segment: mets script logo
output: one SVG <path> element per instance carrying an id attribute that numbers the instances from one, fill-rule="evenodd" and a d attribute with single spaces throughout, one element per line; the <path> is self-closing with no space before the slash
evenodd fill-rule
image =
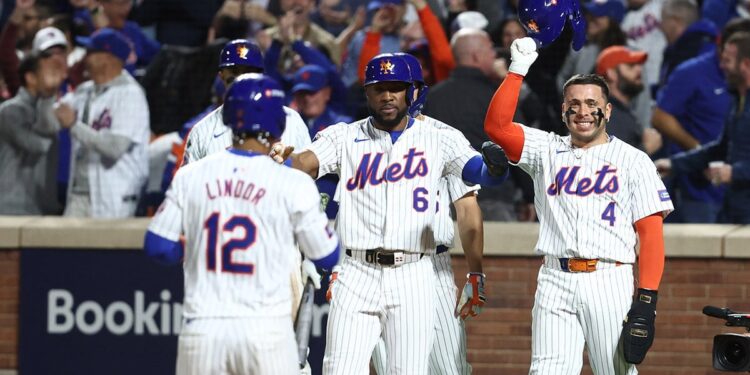
<path id="1" fill-rule="evenodd" d="M 111 128 L 112 123 L 112 119 L 110 113 L 108 109 L 106 109 L 98 116 L 100 117 L 96 118 L 92 124 L 92 128 L 96 130 L 104 129 L 107 128 Z"/>
<path id="2" fill-rule="evenodd" d="M 246 59 L 248 54 L 249 50 L 245 45 L 240 45 L 236 47 L 236 52 L 239 58 L 244 59 Z"/>
<path id="3" fill-rule="evenodd" d="M 380 73 L 383 74 L 394 74 L 394 68 L 395 68 L 394 64 L 392 64 L 390 60 L 384 60 L 380 62 Z"/>
<path id="4" fill-rule="evenodd" d="M 605 165 L 595 173 L 596 179 L 586 177 L 579 179 L 577 184 L 574 187 L 574 183 L 577 179 L 580 168 L 580 166 L 568 167 L 562 167 L 557 173 L 555 177 L 555 181 L 547 188 L 547 195 L 557 195 L 563 193 L 571 195 L 583 196 L 587 196 L 592 193 L 599 194 L 606 193 L 616 193 L 619 189 L 618 177 L 616 173 L 618 169 L 612 169 L 610 165 Z"/>
<path id="5" fill-rule="evenodd" d="M 380 168 L 383 153 L 376 153 L 374 156 L 370 153 L 364 154 L 362 157 L 356 172 L 355 176 L 347 180 L 346 185 L 347 190 L 351 191 L 357 189 L 362 189 L 368 184 L 376 186 L 383 182 L 397 182 L 403 178 L 410 179 L 420 176 L 426 176 L 429 169 L 423 151 L 418 151 L 414 148 L 410 148 L 408 153 L 403 155 L 404 163 L 396 162 L 385 167 L 381 173 Z"/>

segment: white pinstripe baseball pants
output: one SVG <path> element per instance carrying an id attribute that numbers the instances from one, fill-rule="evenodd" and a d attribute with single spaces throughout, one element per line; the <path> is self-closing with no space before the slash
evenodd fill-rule
<path id="1" fill-rule="evenodd" d="M 466 336 L 464 322 L 454 314 L 457 297 L 457 291 L 452 266 L 450 253 L 446 251 L 433 257 L 434 269 L 436 276 L 435 292 L 436 296 L 435 337 L 429 359 L 429 375 L 466 375 L 471 374 L 471 367 L 467 360 Z M 376 372 L 380 375 L 386 375 L 387 358 L 383 341 L 379 340 L 373 353 L 372 361 Z"/>
<path id="2" fill-rule="evenodd" d="M 296 345 L 291 316 L 270 318 L 228 318 L 194 319 L 183 325 L 178 342 L 177 375 L 236 375 L 240 374 L 257 375 L 300 375 L 300 370 L 297 362 Z"/>
<path id="3" fill-rule="evenodd" d="M 529 375 L 579 375 L 583 364 L 582 353 L 586 344 L 592 369 L 595 375 L 634 375 L 638 373 L 634 365 L 625 362 L 621 346 L 618 346 L 623 320 L 631 306 L 634 284 L 632 265 L 628 264 L 587 273 L 569 273 L 542 265 L 538 275 L 535 302 L 532 312 L 532 360 Z"/>
<path id="4" fill-rule="evenodd" d="M 382 334 L 385 343 L 388 361 L 388 375 L 428 375 L 428 360 L 434 337 L 435 294 L 434 289 L 435 277 L 431 256 L 424 256 L 420 260 L 397 267 L 374 265 L 347 256 L 343 262 L 336 281 L 333 286 L 328 319 L 326 348 L 323 369 L 323 375 L 346 375 L 369 374 L 369 362 L 375 346 Z"/>

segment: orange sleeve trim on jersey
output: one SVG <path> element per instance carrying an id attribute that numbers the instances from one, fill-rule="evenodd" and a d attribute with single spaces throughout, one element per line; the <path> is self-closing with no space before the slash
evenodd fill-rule
<path id="1" fill-rule="evenodd" d="M 524 132 L 520 125 L 513 122 L 513 118 L 517 107 L 518 98 L 523 80 L 523 76 L 513 73 L 508 74 L 494 95 L 490 104 L 485 118 L 484 127 L 485 132 L 492 140 L 503 148 L 509 160 L 516 162 L 520 161 L 524 143 Z"/>
<path id="2" fill-rule="evenodd" d="M 367 31 L 363 45 L 360 54 L 358 64 L 358 75 L 360 84 L 364 83 L 365 77 L 365 69 L 368 62 L 380 52 L 380 42 L 382 34 L 378 32 Z"/>
<path id="3" fill-rule="evenodd" d="M 417 12 L 427 40 L 430 54 L 432 60 L 433 78 L 435 83 L 439 82 L 447 78 L 456 65 L 446 34 L 440 22 L 431 10 L 429 6 L 426 6 Z"/>
<path id="4" fill-rule="evenodd" d="M 639 288 L 643 288 L 653 290 L 658 290 L 664 269 L 665 259 L 665 254 L 663 232 L 663 217 L 661 213 L 656 213 L 638 220 L 635 224 L 640 243 L 640 254 L 638 262 L 639 274 Z"/>

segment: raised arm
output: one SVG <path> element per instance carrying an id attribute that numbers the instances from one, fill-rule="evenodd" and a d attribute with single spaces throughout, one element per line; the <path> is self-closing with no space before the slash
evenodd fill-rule
<path id="1" fill-rule="evenodd" d="M 529 68 L 537 56 L 536 43 L 529 37 L 515 40 L 511 46 L 511 55 L 512 61 L 509 69 L 509 73 L 494 95 L 485 118 L 484 129 L 488 136 L 505 150 L 506 154 L 511 161 L 516 162 L 520 160 L 524 142 L 524 134 L 520 125 L 513 122 L 513 117 L 516 111 L 517 104 L 523 78 L 527 73 Z"/>

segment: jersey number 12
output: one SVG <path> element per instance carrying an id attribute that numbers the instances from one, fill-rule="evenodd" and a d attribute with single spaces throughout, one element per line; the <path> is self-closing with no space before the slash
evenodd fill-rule
<path id="1" fill-rule="evenodd" d="M 249 249 L 256 241 L 256 225 L 248 216 L 233 216 L 225 222 L 221 229 L 222 231 L 231 233 L 240 227 L 244 232 L 244 236 L 240 238 L 234 238 L 221 245 L 221 270 L 217 270 L 216 264 L 219 233 L 220 213 L 214 212 L 208 217 L 204 223 L 204 229 L 207 230 L 207 267 L 210 271 L 246 274 L 253 275 L 254 268 L 254 264 L 250 263 L 244 263 L 233 261 L 232 254 L 235 251 L 244 251 Z"/>

